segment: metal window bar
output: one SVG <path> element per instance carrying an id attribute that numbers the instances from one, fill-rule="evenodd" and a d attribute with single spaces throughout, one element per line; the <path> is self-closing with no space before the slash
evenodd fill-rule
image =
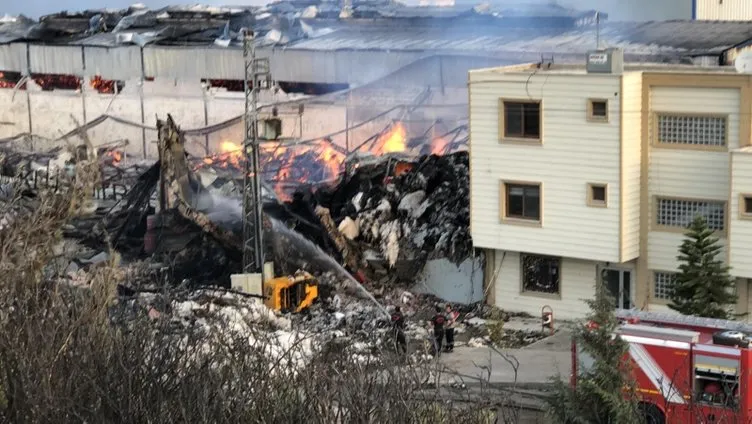
<path id="1" fill-rule="evenodd" d="M 666 300 L 670 299 L 673 292 L 673 288 L 676 280 L 676 275 L 673 273 L 660 272 L 656 272 L 654 275 L 654 295 L 657 299 L 661 299 Z"/>

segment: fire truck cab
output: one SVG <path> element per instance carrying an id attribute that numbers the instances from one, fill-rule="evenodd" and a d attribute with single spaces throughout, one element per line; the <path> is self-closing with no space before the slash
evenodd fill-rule
<path id="1" fill-rule="evenodd" d="M 752 423 L 752 342 L 752 325 L 742 322 L 630 310 L 616 312 L 621 324 L 617 332 L 619 337 L 629 344 L 628 360 L 631 366 L 641 407 L 645 411 L 648 423 Z M 573 360 L 572 385 L 576 384 L 577 373 L 592 366 L 593 360 L 573 343 L 572 350 Z"/>

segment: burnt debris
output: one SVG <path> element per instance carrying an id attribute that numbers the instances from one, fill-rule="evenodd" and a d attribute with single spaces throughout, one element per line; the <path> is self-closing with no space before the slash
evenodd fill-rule
<path id="1" fill-rule="evenodd" d="M 420 270 L 427 259 L 447 258 L 458 264 L 473 254 L 469 229 L 469 175 L 468 156 L 465 151 L 443 156 L 429 155 L 412 161 L 392 156 L 381 157 L 375 163 L 365 164 L 356 162 L 347 164 L 347 170 L 339 183 L 331 188 L 299 189 L 290 205 L 290 209 L 298 213 L 311 215 L 311 210 L 317 207 L 326 209 L 337 227 L 328 231 L 333 240 L 344 238 L 358 247 L 362 254 L 357 263 L 366 263 L 369 268 L 408 268 Z"/>

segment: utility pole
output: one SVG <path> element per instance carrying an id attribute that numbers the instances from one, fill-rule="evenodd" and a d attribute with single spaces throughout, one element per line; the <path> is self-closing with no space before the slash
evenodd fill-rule
<path id="1" fill-rule="evenodd" d="M 257 59 L 255 55 L 255 35 L 253 31 L 246 29 L 244 33 L 243 46 L 245 69 L 244 81 L 245 95 L 245 138 L 244 142 L 245 168 L 243 202 L 243 273 L 260 275 L 262 287 L 263 281 L 264 257 L 263 252 L 263 238 L 261 182 L 259 151 L 258 122 L 258 94 L 262 86 L 266 88 L 271 87 L 271 76 L 268 58 Z"/>

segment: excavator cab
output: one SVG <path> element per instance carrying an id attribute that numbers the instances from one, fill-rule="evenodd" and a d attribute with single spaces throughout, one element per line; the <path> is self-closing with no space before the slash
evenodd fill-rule
<path id="1" fill-rule="evenodd" d="M 299 312 L 311 306 L 318 296 L 318 283 L 314 277 L 309 273 L 303 271 L 299 271 L 291 276 L 278 277 L 265 282 L 264 289 L 265 301 L 265 305 L 271 309 L 283 312 Z"/>

